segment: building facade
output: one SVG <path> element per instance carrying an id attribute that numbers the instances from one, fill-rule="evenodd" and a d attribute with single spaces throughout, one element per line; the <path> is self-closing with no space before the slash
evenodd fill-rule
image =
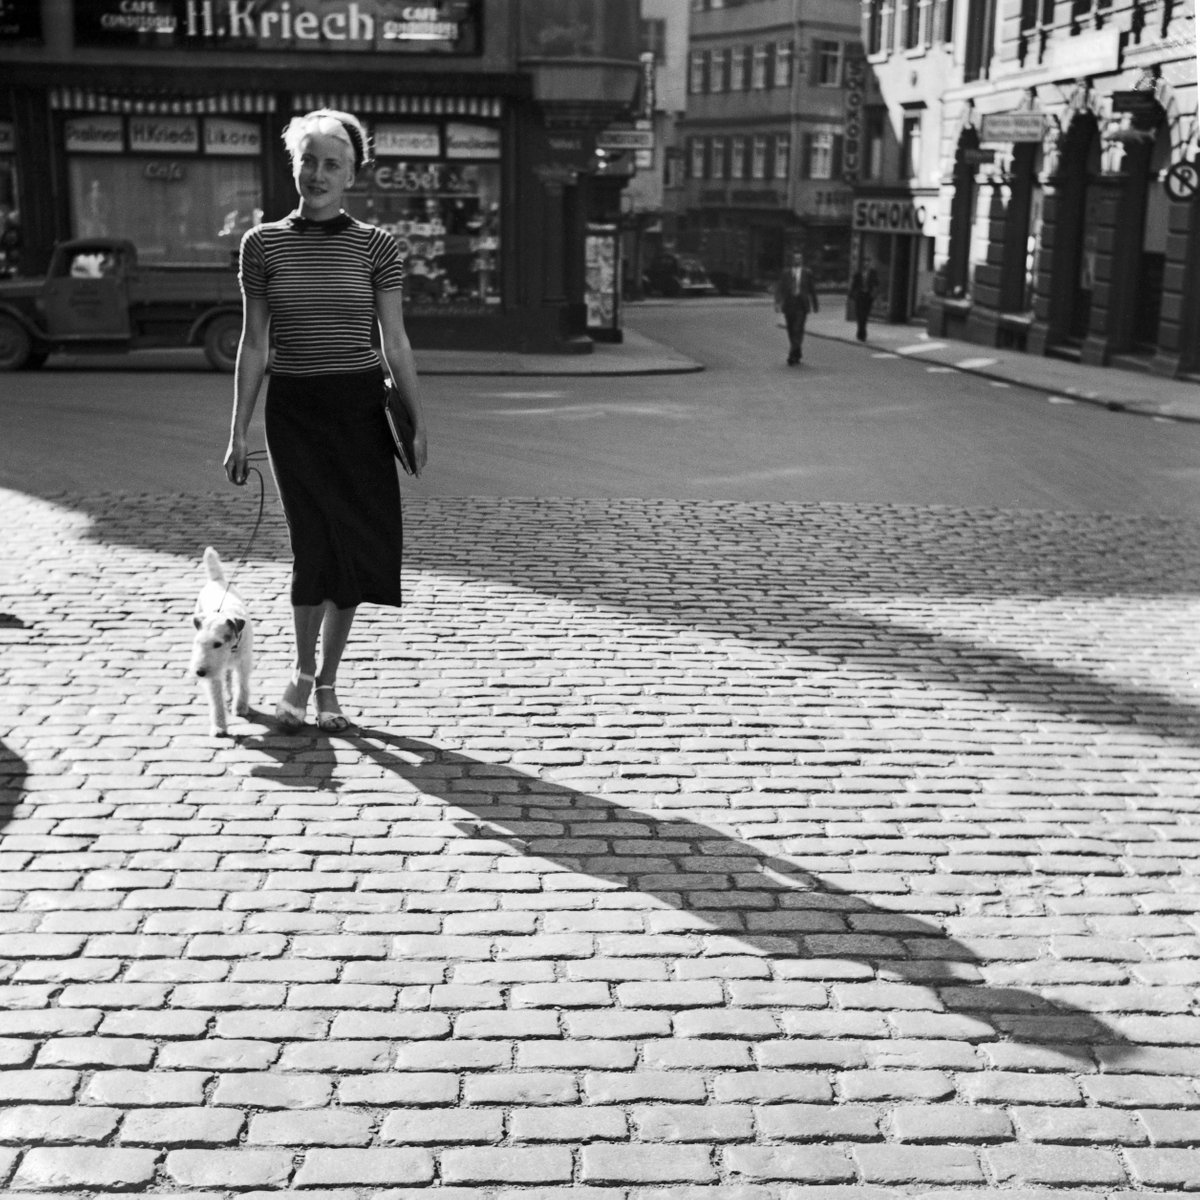
<path id="1" fill-rule="evenodd" d="M 651 136 L 652 147 L 633 152 L 631 165 L 633 173 L 622 195 L 624 242 L 623 262 L 626 294 L 640 295 L 642 274 L 653 258 L 676 239 L 675 210 L 669 197 L 681 179 L 677 126 L 686 114 L 686 69 L 688 45 L 688 9 L 680 0 L 641 0 L 643 82 L 639 97 L 639 119 Z"/>
<path id="2" fill-rule="evenodd" d="M 587 348 L 586 255 L 588 221 L 619 211 L 622 179 L 606 176 L 596 155 L 595 134 L 631 108 L 638 82 L 638 0 L 447 0 L 419 5 L 380 0 L 6 0 L 0 29 L 0 202 L 7 206 L 9 269 L 43 271 L 55 242 L 70 236 L 130 237 L 150 264 L 230 263 L 243 232 L 258 221 L 277 219 L 295 207 L 295 193 L 279 137 L 290 116 L 322 105 L 354 111 L 368 126 L 376 155 L 349 195 L 348 209 L 393 233 L 407 262 L 407 317 L 416 344 L 468 344 L 547 349 Z"/>
<path id="3" fill-rule="evenodd" d="M 926 315 L 934 288 L 941 180 L 940 131 L 943 123 L 942 94 L 954 78 L 954 0 L 868 0 L 863 6 L 863 43 L 866 54 L 859 155 L 853 171 L 854 195 L 852 217 L 855 263 L 870 258 L 881 280 L 875 315 L 897 323 Z"/>
<path id="4" fill-rule="evenodd" d="M 942 136 L 942 180 L 937 257 L 941 293 L 930 311 L 931 332 L 1103 364 L 1139 365 L 1173 376 L 1200 370 L 1200 224 L 1197 194 L 1197 68 L 1194 7 L 1171 0 L 956 0 L 956 78 L 946 95 Z"/>
<path id="5" fill-rule="evenodd" d="M 776 276 L 792 247 L 803 247 L 821 282 L 844 284 L 849 268 L 851 190 L 844 178 L 847 160 L 858 148 L 847 143 L 854 112 L 853 64 L 861 58 L 857 0 L 692 0 L 687 83 L 687 114 L 679 129 L 683 150 L 678 248 L 699 254 L 710 271 L 728 276 L 735 285 L 760 285 Z"/>

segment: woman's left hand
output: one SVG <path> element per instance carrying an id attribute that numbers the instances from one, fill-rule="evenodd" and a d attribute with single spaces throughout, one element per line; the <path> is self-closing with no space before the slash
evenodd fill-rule
<path id="1" fill-rule="evenodd" d="M 427 460 L 427 442 L 426 435 L 423 425 L 415 429 L 413 437 L 413 444 L 414 466 L 419 475 L 425 468 Z"/>

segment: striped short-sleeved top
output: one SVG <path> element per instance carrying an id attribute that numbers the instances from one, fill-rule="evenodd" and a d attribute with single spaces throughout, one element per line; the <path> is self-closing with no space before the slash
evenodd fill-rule
<path id="1" fill-rule="evenodd" d="M 341 220 L 333 233 L 321 228 L 299 227 L 286 220 L 255 226 L 244 235 L 241 245 L 239 279 L 245 295 L 266 297 L 271 316 L 270 335 L 273 352 L 272 374 L 295 376 L 364 371 L 379 365 L 379 354 L 371 343 L 376 323 L 374 292 L 402 288 L 404 273 L 395 239 L 375 226 L 355 220 Z"/>

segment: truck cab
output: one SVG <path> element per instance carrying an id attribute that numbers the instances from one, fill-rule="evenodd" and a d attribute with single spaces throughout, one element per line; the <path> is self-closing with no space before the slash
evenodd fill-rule
<path id="1" fill-rule="evenodd" d="M 136 249 L 131 242 L 105 240 L 96 242 L 78 241 L 58 246 L 52 258 L 44 289 L 46 331 L 50 338 L 60 343 L 127 342 L 132 338 L 129 304 L 129 279 L 137 270 Z"/>

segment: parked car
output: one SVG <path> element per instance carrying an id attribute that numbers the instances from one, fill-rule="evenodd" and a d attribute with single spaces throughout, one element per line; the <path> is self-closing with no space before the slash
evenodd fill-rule
<path id="1" fill-rule="evenodd" d="M 232 266 L 153 266 L 140 263 L 133 243 L 121 239 L 91 238 L 61 243 L 55 247 L 46 277 L 0 279 L 0 372 L 40 367 L 55 350 L 125 352 L 139 347 L 201 346 L 214 369 L 233 372 L 242 325 L 242 303 L 236 273 Z"/>
<path id="2" fill-rule="evenodd" d="M 718 290 L 711 280 L 703 263 L 694 256 L 663 253 L 651 261 L 644 274 L 645 291 L 669 297 L 676 297 L 688 295 L 715 295 Z"/>

